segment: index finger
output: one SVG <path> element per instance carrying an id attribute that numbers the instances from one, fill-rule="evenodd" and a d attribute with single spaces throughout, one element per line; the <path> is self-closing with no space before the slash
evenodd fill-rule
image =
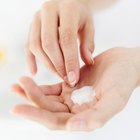
<path id="1" fill-rule="evenodd" d="M 68 81 L 71 86 L 75 86 L 79 79 L 79 71 L 80 67 L 79 65 L 78 48 L 78 44 L 77 40 L 78 36 L 77 34 L 78 30 L 78 20 L 75 15 L 75 14 L 71 12 L 71 14 L 68 10 L 64 10 L 66 11 L 60 12 L 60 29 L 59 33 L 60 39 L 60 45 L 64 58 L 65 65 L 67 74 Z"/>

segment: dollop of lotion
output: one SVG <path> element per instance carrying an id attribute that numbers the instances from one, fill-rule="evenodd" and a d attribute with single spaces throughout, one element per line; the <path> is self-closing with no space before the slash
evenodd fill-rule
<path id="1" fill-rule="evenodd" d="M 95 91 L 92 86 L 85 86 L 81 88 L 73 91 L 71 96 L 71 100 L 72 100 L 74 104 L 83 105 L 81 104 L 87 103 L 93 100 L 95 95 Z"/>

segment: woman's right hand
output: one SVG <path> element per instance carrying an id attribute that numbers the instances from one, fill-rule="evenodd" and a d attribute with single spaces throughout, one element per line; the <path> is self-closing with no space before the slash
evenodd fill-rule
<path id="1" fill-rule="evenodd" d="M 86 65 L 92 65 L 94 62 L 92 55 L 94 48 L 94 33 L 93 20 L 92 13 L 88 4 L 81 0 L 55 0 L 53 1 L 45 2 L 42 6 L 41 10 L 35 14 L 31 26 L 30 30 L 26 49 L 27 59 L 28 64 L 30 68 L 31 73 L 34 74 L 37 72 L 37 66 L 35 58 L 39 59 L 40 61 L 44 63 L 47 68 L 52 71 L 57 73 L 60 77 L 72 86 L 74 86 L 79 80 L 79 69 L 80 71 L 78 52 L 78 38 L 80 42 L 80 48 L 81 56 Z"/>

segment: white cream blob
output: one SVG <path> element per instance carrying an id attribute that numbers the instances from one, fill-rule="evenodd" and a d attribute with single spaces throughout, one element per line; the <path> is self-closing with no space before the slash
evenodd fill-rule
<path id="1" fill-rule="evenodd" d="M 73 91 L 71 96 L 71 100 L 72 100 L 74 104 L 83 105 L 81 104 L 87 103 L 93 100 L 95 95 L 95 92 L 92 86 L 85 86 L 81 88 Z"/>

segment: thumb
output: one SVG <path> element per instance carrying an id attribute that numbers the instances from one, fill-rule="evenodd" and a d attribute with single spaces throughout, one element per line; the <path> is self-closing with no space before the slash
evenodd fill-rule
<path id="1" fill-rule="evenodd" d="M 89 109 L 85 111 L 76 115 L 70 119 L 68 121 L 66 126 L 67 130 L 72 131 L 89 131 L 93 130 L 92 131 L 96 129 L 101 127 L 102 126 L 102 122 L 98 119 L 97 118 L 97 113 L 91 109 Z M 93 115 L 94 113 L 94 117 Z"/>
<path id="2" fill-rule="evenodd" d="M 106 94 L 106 96 L 101 97 L 101 98 L 97 103 L 96 105 L 92 107 L 92 108 L 80 113 L 75 115 L 75 116 L 68 120 L 67 124 L 67 128 L 68 130 L 77 131 L 89 131 L 97 129 L 103 126 L 106 122 L 123 109 L 126 104 L 128 100 L 124 100 L 119 94 L 115 94 L 113 93 L 111 94 Z"/>

